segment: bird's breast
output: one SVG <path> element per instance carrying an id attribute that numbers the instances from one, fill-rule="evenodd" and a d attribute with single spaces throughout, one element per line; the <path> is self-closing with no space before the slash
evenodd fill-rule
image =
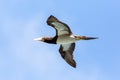
<path id="1" fill-rule="evenodd" d="M 76 39 L 67 35 L 60 35 L 62 36 L 58 36 L 57 40 L 57 44 L 65 44 L 72 43 L 78 40 L 76 40 Z"/>

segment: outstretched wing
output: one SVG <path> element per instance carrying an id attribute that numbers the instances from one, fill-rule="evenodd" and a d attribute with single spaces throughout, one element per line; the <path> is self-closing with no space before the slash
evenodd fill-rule
<path id="1" fill-rule="evenodd" d="M 74 59 L 73 58 L 73 52 L 75 47 L 75 43 L 71 43 L 69 44 L 61 44 L 59 51 L 62 57 L 67 63 L 73 67 L 76 67 L 76 63 Z"/>
<path id="2" fill-rule="evenodd" d="M 51 15 L 47 20 L 47 24 L 51 26 L 56 29 L 56 34 L 57 36 L 62 35 L 70 35 L 72 33 L 70 29 L 67 24 L 64 23 L 60 21 L 55 17 Z"/>

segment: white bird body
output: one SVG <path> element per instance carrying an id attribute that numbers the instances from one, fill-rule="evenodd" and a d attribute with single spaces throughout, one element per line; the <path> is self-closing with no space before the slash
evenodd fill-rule
<path id="1" fill-rule="evenodd" d="M 97 39 L 94 37 L 78 36 L 73 35 L 72 31 L 70 29 L 67 24 L 64 23 L 60 21 L 55 17 L 51 15 L 47 20 L 47 24 L 54 28 L 56 31 L 56 36 L 54 37 L 45 37 L 33 39 L 36 40 L 52 44 L 60 44 L 59 52 L 60 52 L 62 58 L 70 65 L 75 68 L 76 67 L 76 63 L 74 59 L 73 58 L 73 52 L 75 48 L 75 42 L 79 40 L 86 40 Z"/>

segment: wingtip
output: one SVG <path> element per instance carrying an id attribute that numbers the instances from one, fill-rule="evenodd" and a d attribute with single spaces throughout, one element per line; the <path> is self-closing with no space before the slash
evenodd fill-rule
<path id="1" fill-rule="evenodd" d="M 53 17 L 56 18 L 52 15 L 50 15 L 48 18 L 48 19 Z"/>
<path id="2" fill-rule="evenodd" d="M 51 17 L 55 17 L 52 15 L 48 16 Z"/>
<path id="3" fill-rule="evenodd" d="M 58 21 L 58 19 L 52 15 L 50 15 L 47 20 L 48 21 L 46 21 L 48 25 L 51 25 L 52 22 L 57 21 Z"/>
<path id="4" fill-rule="evenodd" d="M 76 68 L 76 63 L 74 59 L 72 62 L 68 62 L 68 64 L 72 66 L 74 68 Z"/>
<path id="5" fill-rule="evenodd" d="M 76 68 L 76 64 L 71 67 Z"/>

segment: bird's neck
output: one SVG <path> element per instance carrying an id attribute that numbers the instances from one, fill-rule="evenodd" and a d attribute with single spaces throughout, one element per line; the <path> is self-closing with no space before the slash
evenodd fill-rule
<path id="1" fill-rule="evenodd" d="M 51 44 L 56 44 L 56 39 L 57 41 L 56 37 L 46 37 L 44 41 L 45 42 Z"/>

